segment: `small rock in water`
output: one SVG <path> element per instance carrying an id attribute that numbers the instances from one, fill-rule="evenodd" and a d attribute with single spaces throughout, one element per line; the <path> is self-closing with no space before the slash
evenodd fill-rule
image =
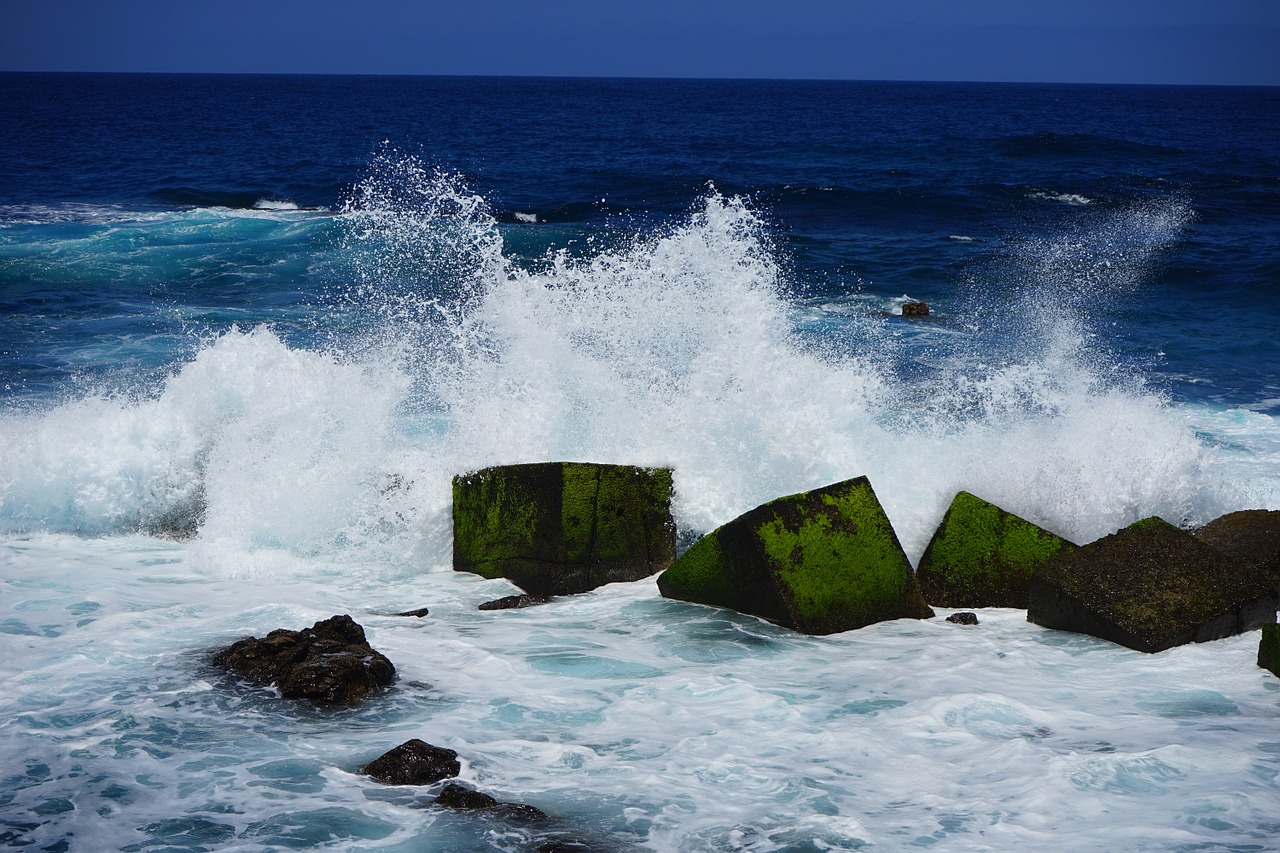
<path id="1" fill-rule="evenodd" d="M 429 609 L 426 607 L 416 609 L 393 614 L 400 617 L 416 617 L 421 618 L 429 615 Z"/>
<path id="2" fill-rule="evenodd" d="M 963 625 L 976 625 L 980 623 L 975 613 L 967 611 L 962 611 L 950 615 L 946 617 L 946 622 Z"/>
<path id="3" fill-rule="evenodd" d="M 546 819 L 548 815 L 534 807 L 517 803 L 504 803 L 485 793 L 468 788 L 456 783 L 448 783 L 432 803 L 435 805 L 460 810 L 498 810 L 505 817 L 523 821 L 537 821 Z"/>
<path id="4" fill-rule="evenodd" d="M 381 782 L 393 785 L 427 785 L 448 778 L 456 777 L 462 769 L 455 750 L 434 746 L 416 738 L 403 743 L 362 767 L 360 772 Z"/>
<path id="5" fill-rule="evenodd" d="M 928 316 L 930 313 L 929 305 L 925 302 L 908 302 L 903 304 L 902 309 L 902 316 L 906 317 L 911 316 L 919 317 L 920 316 Z"/>
<path id="6" fill-rule="evenodd" d="M 249 638 L 238 641 L 215 655 L 212 663 L 254 683 L 275 685 L 285 699 L 308 699 L 316 704 L 347 705 L 356 703 L 375 690 L 390 684 L 395 678 L 395 669 L 392 663 L 368 644 L 362 627 L 347 615 L 337 615 L 300 631 L 277 629 L 261 639 Z"/>
<path id="7" fill-rule="evenodd" d="M 488 611 L 523 608 L 551 602 L 551 597 L 529 594 L 507 596 L 480 604 L 477 610 Z"/>

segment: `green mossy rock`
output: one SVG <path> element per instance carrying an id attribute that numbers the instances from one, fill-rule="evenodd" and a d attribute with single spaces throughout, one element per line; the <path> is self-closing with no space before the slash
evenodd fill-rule
<path id="1" fill-rule="evenodd" d="M 1056 555 L 1077 546 L 1062 538 L 967 492 L 961 491 L 956 495 L 925 551 L 917 568 L 917 577 L 925 600 L 932 605 L 951 608 L 999 607 L 1027 608 L 1030 576 Z"/>
<path id="2" fill-rule="evenodd" d="M 569 462 L 555 462 L 492 467 L 453 479 L 454 568 L 492 578 L 505 577 L 530 594 L 545 596 L 581 593 L 611 582 L 637 580 L 665 569 L 675 557 L 675 524 L 670 512 L 672 470 Z"/>
<path id="3" fill-rule="evenodd" d="M 1280 678 L 1280 625 L 1274 624 L 1269 624 L 1262 627 L 1258 656 L 1258 664 Z"/>
<path id="4" fill-rule="evenodd" d="M 657 580 L 664 597 L 723 607 L 757 616 L 808 634 L 830 634 L 896 618 L 930 618 L 934 614 L 924 603 L 903 550 L 866 476 L 801 494 L 780 498 L 750 511 L 701 538 Z"/>
<path id="5" fill-rule="evenodd" d="M 1254 566 L 1215 549 L 1190 534 L 1154 516 L 1136 523 L 1086 546 L 1059 555 L 1031 577 L 1028 620 L 1045 627 L 1090 634 L 1144 652 L 1155 652 L 1191 642 L 1204 642 L 1238 634 L 1275 622 L 1278 595 L 1265 576 Z"/>

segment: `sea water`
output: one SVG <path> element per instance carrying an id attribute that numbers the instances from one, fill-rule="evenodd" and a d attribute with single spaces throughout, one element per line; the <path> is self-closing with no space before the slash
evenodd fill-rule
<path id="1" fill-rule="evenodd" d="M 827 637 L 806 637 L 747 616 L 660 598 L 652 578 L 505 613 L 475 609 L 514 588 L 451 570 L 450 477 L 485 465 L 558 459 L 672 466 L 681 544 L 776 496 L 867 474 L 914 562 L 956 491 L 964 488 L 1081 543 L 1153 514 L 1190 528 L 1236 508 L 1280 508 L 1278 175 L 1276 90 L 722 82 L 5 75 L 0 198 L 0 749 L 0 840 L 39 850 L 510 850 L 807 851 L 853 849 L 1267 850 L 1275 844 L 1280 771 L 1280 682 L 1256 666 L 1257 633 L 1150 655 L 1026 623 L 1024 610 L 980 610 L 978 627 L 905 619 Z M 317 710 L 238 684 L 208 664 L 212 651 L 240 637 L 307 625 L 349 612 L 399 670 L 395 686 L 355 709 Z M 540 824 L 430 807 L 436 789 L 384 786 L 357 774 L 361 764 L 414 736 L 459 751 L 465 783 L 549 814 Z M 901 305 L 925 298 L 928 319 L 903 318 Z"/>

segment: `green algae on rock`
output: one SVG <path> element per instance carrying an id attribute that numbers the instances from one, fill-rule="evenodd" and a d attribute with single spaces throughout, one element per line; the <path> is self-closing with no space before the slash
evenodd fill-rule
<path id="1" fill-rule="evenodd" d="M 1274 624 L 1266 624 L 1262 628 L 1257 662 L 1260 667 L 1264 668 L 1280 678 L 1280 625 Z"/>
<path id="2" fill-rule="evenodd" d="M 1027 607 L 1029 579 L 1034 572 L 1059 553 L 1077 547 L 1066 540 L 968 492 L 961 491 L 954 498 L 919 562 L 917 575 L 924 599 L 932 605 L 944 607 Z"/>
<path id="3" fill-rule="evenodd" d="M 900 618 L 931 618 L 933 614 L 921 597 L 904 551 L 867 478 L 859 477 L 804 493 L 780 498 L 749 511 L 700 539 L 657 579 L 660 591 L 664 597 L 729 608 L 810 634 L 826 634 L 849 630 L 881 621 Z"/>
<path id="4" fill-rule="evenodd" d="M 1156 517 L 1141 520 L 1088 545 L 1060 554 L 1031 577 L 1027 620 L 1045 627 L 1088 634 L 1144 652 L 1156 652 L 1187 643 L 1209 641 L 1243 633 L 1275 621 L 1278 595 L 1265 576 L 1254 566 L 1216 550 L 1190 534 Z"/>
<path id="5" fill-rule="evenodd" d="M 610 582 L 639 580 L 667 567 L 675 557 L 675 524 L 671 515 L 672 477 L 671 469 L 570 462 L 549 462 L 494 467 L 453 478 L 454 570 L 473 572 L 489 578 L 505 577 L 530 594 L 546 596 L 584 592 Z"/>

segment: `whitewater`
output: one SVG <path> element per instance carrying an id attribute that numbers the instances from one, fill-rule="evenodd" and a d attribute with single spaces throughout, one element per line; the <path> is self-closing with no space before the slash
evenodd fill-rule
<path id="1" fill-rule="evenodd" d="M 1093 318 L 1108 303 L 1139 291 L 1196 214 L 1178 194 L 1111 208 L 1072 227 L 1008 241 L 923 322 L 900 316 L 907 294 L 807 294 L 752 200 L 711 187 L 674 223 L 618 226 L 531 257 L 518 248 L 524 219 L 506 225 L 458 175 L 385 147 L 335 212 L 272 198 L 247 207 L 158 212 L 60 210 L 81 228 L 67 243 L 155 236 L 196 248 L 232 235 L 314 240 L 343 288 L 314 302 L 313 316 L 212 323 L 180 315 L 163 354 L 90 375 L 70 393 L 12 396 L 0 416 L 0 843 L 45 850 L 530 850 L 555 841 L 566 849 L 683 851 L 970 850 L 1267 850 L 1279 835 L 1280 741 L 1275 728 L 1280 682 L 1255 666 L 1257 633 L 1151 655 L 1026 623 L 1024 610 L 982 609 L 977 628 L 905 619 L 828 637 L 808 637 L 738 614 L 661 599 L 651 578 L 508 613 L 475 610 L 513 587 L 451 570 L 450 477 L 491 464 L 564 460 L 671 466 L 681 546 L 767 499 L 866 474 L 914 563 L 955 492 L 963 488 L 1077 542 L 1087 542 L 1151 514 L 1191 528 L 1239 508 L 1280 508 L 1280 431 L 1271 415 L 1241 407 L 1178 402 L 1100 335 Z M 355 709 L 317 711 L 233 683 L 207 663 L 212 651 L 240 637 L 307 625 L 349 612 L 400 672 L 394 688 Z M 552 815 L 545 825 L 426 807 L 432 791 L 382 786 L 356 773 L 360 765 L 413 736 L 459 751 L 465 783 Z M 425 619 L 393 615 L 424 606 Z"/>

